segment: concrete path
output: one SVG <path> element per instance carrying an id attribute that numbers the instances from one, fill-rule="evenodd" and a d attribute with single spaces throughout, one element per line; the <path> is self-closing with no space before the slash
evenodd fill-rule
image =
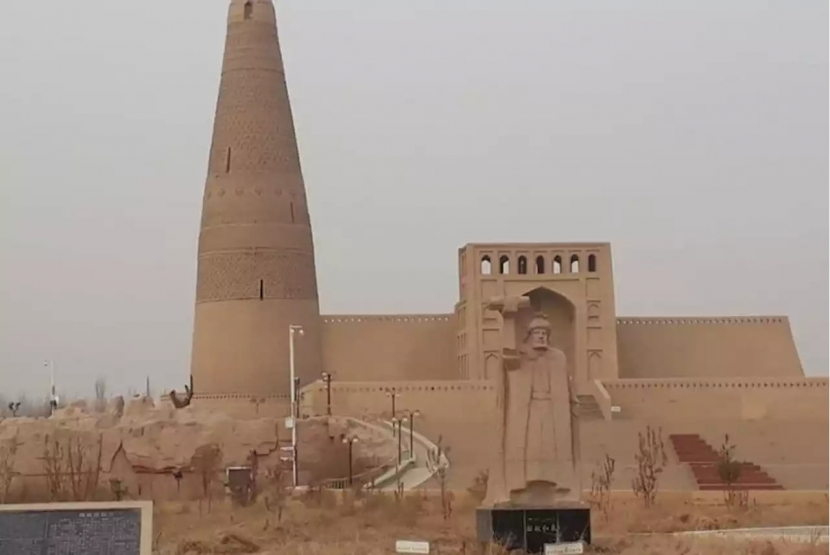
<path id="1" fill-rule="evenodd" d="M 438 448 L 432 441 L 417 432 L 413 432 L 415 453 L 413 453 L 416 462 L 408 468 L 406 470 L 401 477 L 401 481 L 404 491 L 408 491 L 416 488 L 431 478 L 435 472 L 435 468 L 430 468 L 427 462 L 429 458 L 429 452 Z M 402 438 L 407 449 L 409 448 L 409 430 L 404 428 Z M 441 464 L 445 466 L 449 467 L 450 463 L 445 454 L 441 454 Z M 392 422 L 386 422 L 385 424 L 392 430 Z M 394 492 L 397 483 L 391 485 Z"/>
<path id="2" fill-rule="evenodd" d="M 409 430 L 404 428 L 401 440 L 404 461 L 414 458 L 412 462 L 404 466 L 400 478 L 404 491 L 413 489 L 428 481 L 434 473 L 427 465 L 428 452 L 438 447 L 428 439 L 417 432 L 413 432 L 413 439 L 414 453 L 409 453 Z M 392 441 L 397 442 L 398 438 L 394 436 L 392 422 L 384 421 L 378 424 L 351 417 L 344 417 L 358 425 L 373 429 L 384 434 Z M 397 490 L 398 480 L 394 479 L 384 480 L 384 484 L 379 491 L 393 492 Z M 449 466 L 449 461 L 446 456 L 442 456 L 442 464 Z"/>
<path id="3" fill-rule="evenodd" d="M 735 529 L 682 532 L 673 534 L 677 536 L 695 537 L 728 538 L 732 539 L 753 540 L 765 539 L 772 540 L 782 540 L 805 543 L 828 543 L 828 526 L 803 526 L 799 527 L 780 527 Z"/>
<path id="4" fill-rule="evenodd" d="M 404 491 L 408 491 L 415 488 L 430 479 L 432 473 L 427 466 L 428 454 L 429 450 L 436 447 L 424 437 L 418 438 L 418 434 L 413 434 L 416 440 L 413 442 L 414 452 L 409 455 L 414 458 L 414 462 L 405 470 L 400 478 Z M 401 439 L 406 446 L 405 448 L 408 454 L 409 448 L 409 435 L 408 430 L 404 429 Z M 395 491 L 397 488 L 397 481 L 395 481 L 381 491 Z M 388 422 L 389 431 L 392 432 L 392 423 Z"/>

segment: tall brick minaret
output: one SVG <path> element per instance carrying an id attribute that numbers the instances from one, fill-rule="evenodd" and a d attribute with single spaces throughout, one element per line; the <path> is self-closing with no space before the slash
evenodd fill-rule
<path id="1" fill-rule="evenodd" d="M 318 378 L 321 370 L 320 321 L 312 231 L 277 31 L 274 6 L 270 0 L 231 0 L 227 36 L 204 197 L 198 252 L 198 269 L 192 361 L 193 388 L 196 396 L 227 394 L 261 396 L 289 394 L 289 325 L 303 325 L 304 337 L 296 337 L 296 370 L 304 384 Z"/>

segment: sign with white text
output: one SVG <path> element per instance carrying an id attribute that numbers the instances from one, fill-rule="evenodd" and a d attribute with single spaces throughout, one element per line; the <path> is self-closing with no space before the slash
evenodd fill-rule
<path id="1" fill-rule="evenodd" d="M 564 554 L 569 555 L 578 555 L 584 553 L 584 544 L 581 542 L 570 542 L 572 543 L 545 544 L 544 555 L 560 555 Z"/>
<path id="2" fill-rule="evenodd" d="M 403 554 L 430 554 L 430 547 L 429 542 L 419 541 L 412 541 L 398 540 L 396 543 L 396 553 Z"/>

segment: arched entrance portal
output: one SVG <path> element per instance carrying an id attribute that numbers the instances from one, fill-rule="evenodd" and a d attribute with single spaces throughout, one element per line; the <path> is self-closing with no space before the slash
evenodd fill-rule
<path id="1" fill-rule="evenodd" d="M 530 299 L 532 311 L 525 314 L 519 324 L 519 329 L 524 330 L 529 323 L 529 319 L 536 313 L 544 313 L 552 325 L 551 337 L 551 344 L 564 352 L 567 358 L 569 374 L 575 378 L 575 308 L 572 302 L 562 295 L 544 287 L 540 287 L 524 294 Z M 518 342 L 524 341 L 524 337 L 518 337 Z"/>

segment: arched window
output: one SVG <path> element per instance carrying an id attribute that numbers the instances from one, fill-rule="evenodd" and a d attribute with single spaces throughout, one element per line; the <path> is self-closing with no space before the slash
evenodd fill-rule
<path id="1" fill-rule="evenodd" d="M 525 256 L 520 256 L 518 259 L 517 265 L 518 269 L 518 273 L 522 275 L 527 274 L 527 260 Z"/>
<path id="2" fill-rule="evenodd" d="M 578 255 L 575 254 L 571 256 L 570 261 L 570 273 L 579 273 L 579 265 L 580 263 Z"/>
<path id="3" fill-rule="evenodd" d="M 558 255 L 554 257 L 552 265 L 552 270 L 553 274 L 561 274 L 562 272 L 562 261 L 561 257 Z"/>
<path id="4" fill-rule="evenodd" d="M 510 258 L 506 255 L 501 255 L 499 262 L 499 271 L 501 275 L 506 275 L 510 273 Z"/>
<path id="5" fill-rule="evenodd" d="M 244 8 L 244 19 L 250 19 L 252 16 L 253 9 L 253 5 L 251 1 L 250 0 L 245 3 Z"/>
<path id="6" fill-rule="evenodd" d="M 481 275 L 491 275 L 491 260 L 489 256 L 486 255 L 481 258 Z"/>
<path id="7" fill-rule="evenodd" d="M 535 261 L 536 273 L 537 274 L 544 274 L 545 272 L 545 260 L 543 256 L 537 256 Z"/>
<path id="8" fill-rule="evenodd" d="M 596 272 L 596 257 L 594 254 L 590 254 L 588 258 L 588 272 Z"/>

